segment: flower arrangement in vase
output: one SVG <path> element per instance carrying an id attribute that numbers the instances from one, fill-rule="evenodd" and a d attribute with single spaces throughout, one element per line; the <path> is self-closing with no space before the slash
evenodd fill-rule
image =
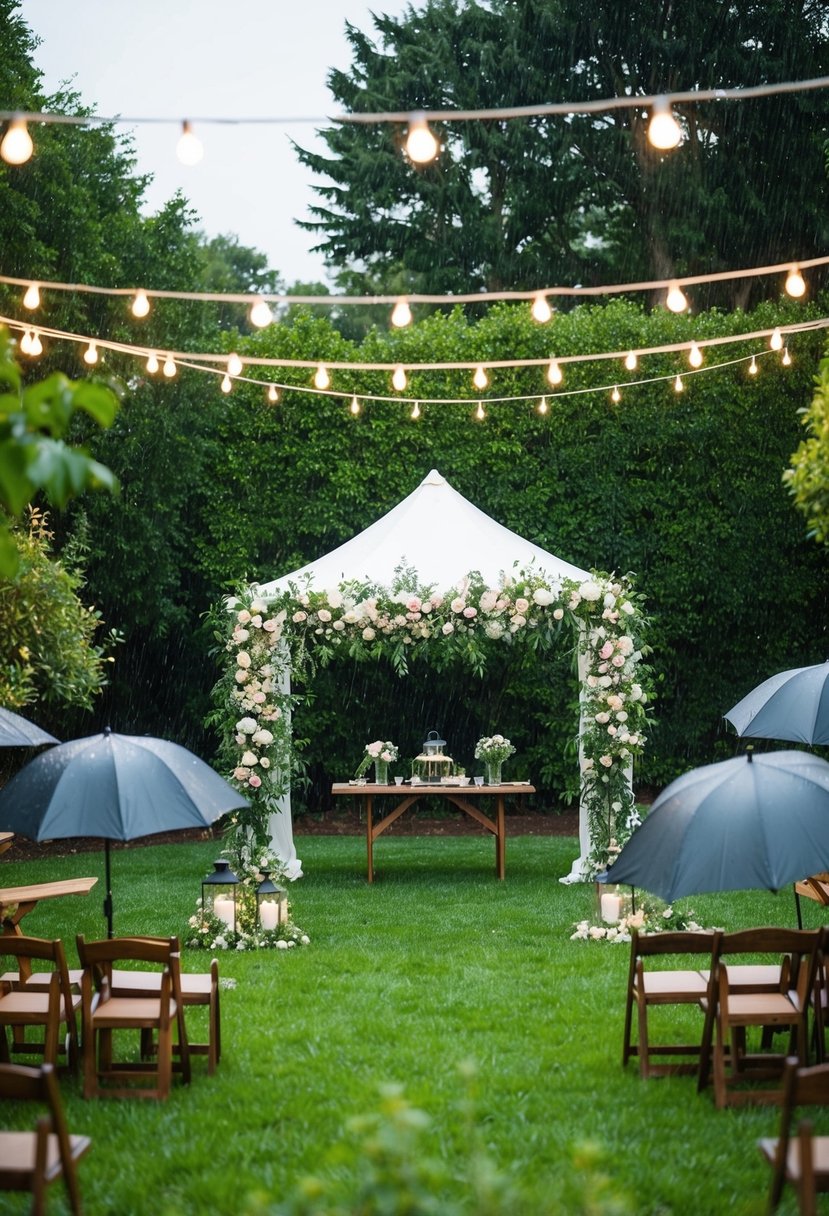
<path id="1" fill-rule="evenodd" d="M 375 782 L 379 785 L 388 784 L 388 765 L 399 757 L 397 745 L 390 741 L 377 740 L 366 745 L 364 755 L 355 773 L 355 777 L 361 777 L 373 763 L 375 767 Z"/>
<path id="2" fill-rule="evenodd" d="M 489 737 L 483 737 L 477 741 L 474 754 L 476 759 L 482 759 L 485 763 L 487 784 L 496 785 L 501 783 L 501 768 L 504 760 L 517 751 L 509 739 L 500 734 L 495 734 Z"/>

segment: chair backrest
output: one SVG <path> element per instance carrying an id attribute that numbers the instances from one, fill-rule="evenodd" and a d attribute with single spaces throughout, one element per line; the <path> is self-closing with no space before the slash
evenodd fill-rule
<path id="1" fill-rule="evenodd" d="M 181 1002 L 180 955 L 178 938 L 118 937 L 87 942 L 82 934 L 76 937 L 79 960 L 86 975 L 92 974 L 96 987 L 102 991 L 103 999 L 107 999 L 112 986 L 112 974 L 115 964 L 126 961 L 143 963 L 162 969 L 170 975 L 170 994 L 180 1008 Z"/>
<path id="2" fill-rule="evenodd" d="M 641 933 L 634 929 L 631 940 L 631 951 L 634 956 L 650 956 L 684 954 L 699 954 L 710 955 L 716 931 L 693 932 L 689 931 L 674 931 L 655 933 Z"/>
<path id="3" fill-rule="evenodd" d="M 63 1173 L 67 1180 L 74 1178 L 74 1159 L 54 1067 L 47 1062 L 36 1068 L 14 1064 L 0 1063 L 0 1099 L 39 1102 L 48 1108 L 49 1131 L 56 1136 Z"/>
<path id="4" fill-rule="evenodd" d="M 807 1002 L 812 991 L 823 934 L 823 930 L 799 930 L 770 926 L 721 934 L 712 955 L 712 971 L 718 970 L 720 962 L 736 955 L 755 954 L 774 955 L 790 963 L 781 967 L 781 988 L 786 989 L 795 984 L 802 1005 Z"/>
<path id="5" fill-rule="evenodd" d="M 58 939 L 51 940 L 19 935 L 0 935 L 0 956 L 4 955 L 16 958 L 21 981 L 28 975 L 28 970 L 24 973 L 23 966 L 33 960 L 51 962 L 53 971 L 57 974 L 65 1018 L 70 1019 L 72 1007 L 72 988 L 62 941 Z"/>
<path id="6" fill-rule="evenodd" d="M 797 1058 L 789 1057 L 785 1062 L 782 1087 L 780 1130 L 775 1150 L 773 1166 L 777 1180 L 776 1190 L 782 1189 L 793 1129 L 792 1125 L 797 1108 L 808 1105 L 829 1106 L 829 1062 L 809 1067 L 800 1067 Z M 801 1124 L 799 1130 L 801 1137 L 800 1165 L 804 1175 L 812 1173 L 811 1154 L 803 1143 L 804 1135 L 807 1142 L 811 1135 L 811 1125 Z M 810 1177 L 810 1185 L 814 1185 L 814 1176 Z"/>

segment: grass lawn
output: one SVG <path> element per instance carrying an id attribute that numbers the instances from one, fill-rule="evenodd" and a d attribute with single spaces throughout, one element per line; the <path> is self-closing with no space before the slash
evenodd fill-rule
<path id="1" fill-rule="evenodd" d="M 312 836 L 299 839 L 306 876 L 290 889 L 294 918 L 311 937 L 312 946 L 285 951 L 221 954 L 220 971 L 237 985 L 222 992 L 223 1058 L 215 1077 L 207 1078 L 204 1057 L 195 1057 L 192 1087 L 177 1084 L 167 1104 L 136 1100 L 84 1102 L 75 1079 L 60 1081 L 72 1129 L 94 1139 L 80 1172 L 87 1214 L 240 1214 L 284 1211 L 533 1213 L 626 1211 L 641 1216 L 764 1212 L 769 1173 L 754 1143 L 777 1128 L 775 1107 L 716 1111 L 710 1092 L 699 1096 L 691 1076 L 641 1082 L 633 1064 L 625 1073 L 620 1066 L 624 989 L 630 947 L 568 940 L 573 924 L 592 910 L 593 888 L 559 884 L 577 850 L 575 841 L 548 836 L 508 839 L 506 882 L 495 881 L 493 844 L 488 837 L 382 839 L 375 848 L 376 883 L 366 884 L 363 839 Z M 218 847 L 208 843 L 137 848 L 113 853 L 115 933 L 186 934 L 187 920 Z M 699 897 L 689 901 L 701 923 L 727 928 L 796 923 L 791 890 Z M 103 937 L 101 880 L 90 897 L 42 902 L 23 924 L 29 934 L 63 937 L 75 966 L 74 933 Z M 0 862 L 3 886 L 104 872 L 102 855 L 87 853 L 32 862 Z M 361 1207 L 354 1196 L 370 1174 L 397 1178 L 397 1193 L 438 1196 L 410 1208 L 382 1196 Z M 303 1177 L 323 1179 L 323 1197 L 305 1207 L 297 1198 Z M 210 960 L 203 952 L 185 951 L 184 969 L 197 971 Z M 2 1196 L 0 1211 L 27 1212 L 26 1198 Z M 820 923 L 820 908 L 804 900 L 806 926 Z M 387 1083 L 399 1083 L 408 1104 L 380 1093 Z M 57 1185 L 50 1195 L 50 1212 L 65 1211 Z M 663 1010 L 663 1027 L 683 1013 Z"/>

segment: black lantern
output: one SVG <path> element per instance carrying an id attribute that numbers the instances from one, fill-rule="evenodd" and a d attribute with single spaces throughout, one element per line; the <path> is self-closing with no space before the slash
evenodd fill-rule
<path id="1" fill-rule="evenodd" d="M 288 902 L 285 890 L 272 882 L 269 869 L 260 869 L 262 878 L 257 887 L 256 893 L 257 909 L 257 924 L 264 930 L 275 930 L 282 924 L 288 923 Z"/>
<path id="2" fill-rule="evenodd" d="M 205 876 L 202 882 L 202 908 L 205 913 L 211 913 L 223 922 L 230 931 L 237 932 L 237 913 L 236 888 L 241 881 L 231 869 L 226 859 L 214 860 L 214 871 Z"/>

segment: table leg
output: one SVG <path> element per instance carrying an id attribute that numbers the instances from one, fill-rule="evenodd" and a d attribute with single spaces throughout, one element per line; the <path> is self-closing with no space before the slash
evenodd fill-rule
<path id="1" fill-rule="evenodd" d="M 499 794 L 497 798 L 496 811 L 496 877 L 502 881 L 505 877 L 505 799 L 503 794 Z"/>
<path id="2" fill-rule="evenodd" d="M 373 798 L 370 793 L 366 793 L 365 797 L 366 811 L 366 821 L 367 863 L 367 879 L 368 883 L 373 883 L 374 878 L 373 861 Z"/>

